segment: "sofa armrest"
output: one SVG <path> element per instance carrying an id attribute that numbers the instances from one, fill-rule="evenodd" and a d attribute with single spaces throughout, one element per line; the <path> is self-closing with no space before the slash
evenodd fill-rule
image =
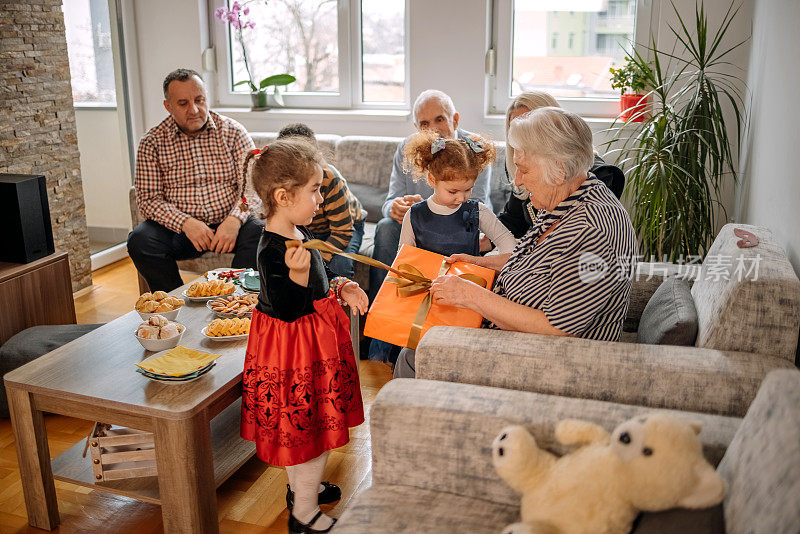
<path id="1" fill-rule="evenodd" d="M 598 341 L 491 330 L 445 327 L 435 327 L 426 333 L 416 351 L 416 376 L 420 378 L 473 384 L 581 398 L 602 400 L 660 408 L 684 410 L 741 417 L 745 414 L 763 379 L 770 370 L 792 368 L 792 364 L 784 359 L 767 355 L 686 347 L 650 345 Z"/>
<path id="2" fill-rule="evenodd" d="M 384 386 L 375 399 L 370 416 L 373 458 L 373 483 L 401 485 L 451 493 L 504 504 L 519 505 L 519 498 L 497 475 L 492 464 L 491 443 L 501 429 L 509 425 L 524 425 L 535 437 L 539 446 L 560 455 L 568 450 L 554 439 L 554 430 L 556 422 L 568 418 L 578 418 L 598 424 L 610 431 L 623 421 L 655 410 L 640 407 L 479 386 L 422 380 L 396 379 Z M 718 464 L 740 423 L 741 419 L 703 414 L 669 412 L 679 417 L 698 421 L 704 426 L 699 437 L 704 446 L 704 453 L 713 466 Z"/>

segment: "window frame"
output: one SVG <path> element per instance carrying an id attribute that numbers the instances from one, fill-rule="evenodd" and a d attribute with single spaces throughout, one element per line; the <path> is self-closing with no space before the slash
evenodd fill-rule
<path id="1" fill-rule="evenodd" d="M 493 5 L 489 12 L 489 32 L 494 42 L 488 42 L 489 49 L 495 51 L 495 73 L 487 72 L 487 114 L 491 115 L 504 114 L 512 100 L 511 91 L 513 56 L 513 24 L 514 0 L 494 0 Z M 600 118 L 613 118 L 619 116 L 619 98 L 579 97 L 558 97 L 558 102 L 564 108 L 585 117 Z M 658 3 L 651 0 L 636 0 L 636 11 L 634 31 L 634 48 L 645 57 L 649 56 L 647 47 L 652 28 L 658 28 Z"/>
<path id="2" fill-rule="evenodd" d="M 284 106 L 278 106 L 273 97 L 269 95 L 269 106 L 284 109 L 320 109 L 361 110 L 365 109 L 382 110 L 404 110 L 409 108 L 410 73 L 409 58 L 409 0 L 404 0 L 404 38 L 405 70 L 404 90 L 405 98 L 403 102 L 363 102 L 363 62 L 361 22 L 362 16 L 361 8 L 362 0 L 337 0 L 338 36 L 338 61 L 339 93 L 282 92 Z M 231 88 L 232 57 L 229 50 L 230 39 L 230 25 L 222 23 L 214 17 L 215 8 L 223 6 L 227 7 L 226 0 L 208 0 L 208 18 L 217 67 L 214 102 L 217 107 L 251 107 L 250 94 L 234 93 Z"/>

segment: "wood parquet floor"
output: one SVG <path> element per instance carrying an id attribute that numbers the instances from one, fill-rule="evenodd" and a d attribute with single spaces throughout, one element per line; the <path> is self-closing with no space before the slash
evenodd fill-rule
<path id="1" fill-rule="evenodd" d="M 288 512 L 285 507 L 285 486 L 287 480 L 284 468 L 269 467 L 254 457 L 217 490 L 220 533 L 225 534 L 274 534 L 287 532 Z M 63 482 L 55 481 L 61 520 L 61 526 L 52 532 L 70 533 L 157 534 L 163 532 L 160 506 Z M 339 485 L 343 493 L 342 500 L 333 507 L 322 508 L 333 517 L 339 517 L 354 496 L 371 484 L 371 447 L 369 433 L 369 409 L 379 389 L 392 378 L 389 366 L 377 362 L 361 361 L 359 367 L 366 418 L 365 424 L 351 430 L 351 443 L 331 452 L 325 473 L 325 479 Z M 78 323 L 92 323 L 109 321 L 129 311 L 138 296 L 137 275 L 130 260 L 126 259 L 93 272 L 94 287 L 75 299 Z M 11 425 L 9 419 L 0 419 L 0 534 L 40 534 L 45 531 L 28 526 Z M 86 437 L 93 422 L 57 415 L 46 415 L 46 421 L 51 455 L 56 456 Z"/>

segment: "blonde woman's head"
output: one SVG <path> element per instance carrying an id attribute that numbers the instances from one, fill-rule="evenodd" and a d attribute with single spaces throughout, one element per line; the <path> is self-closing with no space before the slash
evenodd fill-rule
<path id="1" fill-rule="evenodd" d="M 508 107 L 506 113 L 505 128 L 506 138 L 508 138 L 509 129 L 512 121 L 518 117 L 533 110 L 544 107 L 559 107 L 558 101 L 548 93 L 541 91 L 525 91 L 514 98 Z M 516 167 L 513 160 L 514 154 L 514 150 L 507 142 L 505 157 L 508 174 L 510 180 L 513 186 Z M 523 189 L 515 187 L 514 194 L 521 198 L 527 198 L 527 192 Z"/>

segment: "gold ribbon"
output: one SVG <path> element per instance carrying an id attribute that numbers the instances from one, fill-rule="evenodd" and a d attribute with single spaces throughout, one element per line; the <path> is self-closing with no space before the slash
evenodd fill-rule
<path id="1" fill-rule="evenodd" d="M 370 257 L 359 254 L 344 252 L 326 242 L 316 239 L 312 239 L 306 242 L 295 240 L 286 240 L 287 248 L 301 246 L 307 249 L 314 249 L 340 255 L 365 264 L 386 270 L 396 275 L 385 277 L 388 281 L 397 285 L 398 296 L 402 298 L 414 296 L 422 293 L 426 294 L 414 318 L 407 345 L 410 349 L 415 349 L 420 339 L 424 322 L 432 306 L 432 298 L 429 291 L 433 280 L 426 277 L 414 266 L 410 264 L 399 264 L 396 269 Z M 488 283 L 484 278 L 474 274 L 468 273 L 457 275 L 486 289 Z M 438 276 L 446 274 L 451 265 L 443 260 Z"/>

